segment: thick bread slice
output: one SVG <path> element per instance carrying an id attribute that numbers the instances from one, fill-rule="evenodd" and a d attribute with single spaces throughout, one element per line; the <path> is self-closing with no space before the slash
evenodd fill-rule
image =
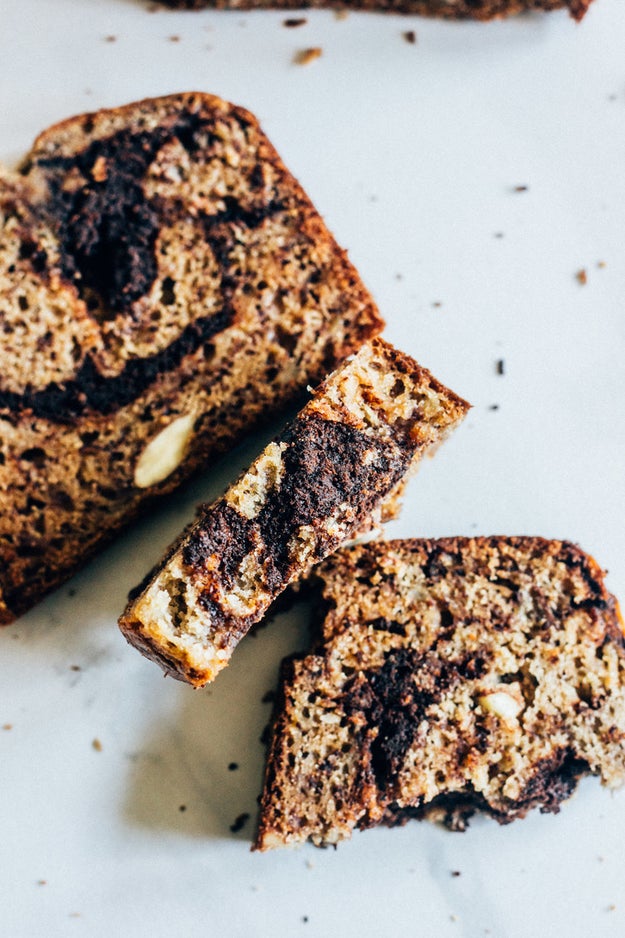
<path id="1" fill-rule="evenodd" d="M 593 0 L 161 0 L 165 5 L 178 8 L 197 9 L 209 7 L 245 9 L 268 8 L 295 9 L 311 7 L 320 7 L 347 10 L 365 10 L 458 19 L 489 20 L 530 11 L 551 11 L 564 8 L 577 20 L 581 20 Z"/>
<path id="2" fill-rule="evenodd" d="M 212 96 L 190 92 L 69 119 L 40 134 L 18 175 L 0 179 L 0 499 L 0 622 L 10 621 L 68 576 L 154 497 L 169 492 L 194 470 L 233 444 L 253 425 L 300 394 L 383 326 L 376 308 L 345 255 L 250 113 Z"/>
<path id="3" fill-rule="evenodd" d="M 311 654 L 285 661 L 261 807 L 256 849 L 313 841 L 317 845 L 336 843 L 358 828 L 402 823 L 410 817 L 438 819 L 459 831 L 477 809 L 505 824 L 535 808 L 555 813 L 583 774 L 596 774 L 610 788 L 625 782 L 625 638 L 617 603 L 604 587 L 602 572 L 594 560 L 570 543 L 527 537 L 458 538 L 377 542 L 338 551 L 313 572 L 322 587 L 324 616 L 321 638 Z"/>
<path id="4" fill-rule="evenodd" d="M 128 641 L 174 676 L 197 686 L 210 682 L 227 663 L 235 646 L 286 587 L 351 537 L 396 508 L 397 496 L 408 474 L 425 453 L 433 450 L 464 416 L 469 406 L 408 357 L 381 340 L 373 340 L 325 381 L 297 417 L 218 501 L 203 508 L 196 524 L 180 539 L 130 602 L 119 623 Z"/>

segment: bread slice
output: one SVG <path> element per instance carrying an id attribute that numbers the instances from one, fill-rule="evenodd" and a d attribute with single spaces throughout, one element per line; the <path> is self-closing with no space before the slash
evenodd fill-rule
<path id="1" fill-rule="evenodd" d="M 161 0 L 165 5 L 176 8 L 197 9 L 209 7 L 216 8 L 256 9 L 263 8 L 298 9 L 309 7 L 321 7 L 348 10 L 366 10 L 459 19 L 489 20 L 530 11 L 551 11 L 564 8 L 579 22 L 585 14 L 593 0 Z"/>
<path id="2" fill-rule="evenodd" d="M 617 603 L 604 586 L 602 572 L 594 561 L 571 543 L 528 537 L 459 538 L 378 542 L 339 551 L 313 572 L 322 589 L 324 615 L 319 642 L 310 654 L 285 661 L 255 845 L 258 850 L 310 840 L 317 845 L 335 844 L 357 828 L 404 823 L 409 817 L 437 819 L 460 831 L 474 811 L 483 811 L 505 824 L 535 808 L 555 813 L 583 774 L 595 774 L 610 788 L 625 782 L 625 638 Z"/>
<path id="3" fill-rule="evenodd" d="M 0 499 L 0 622 L 9 622 L 69 575 L 155 497 L 171 491 L 193 471 L 236 442 L 253 425 L 297 397 L 383 326 L 376 309 L 356 272 L 249 112 L 212 96 L 190 92 L 72 118 L 40 134 L 19 174 L 0 177 Z"/>
<path id="4" fill-rule="evenodd" d="M 464 418 L 468 405 L 407 356 L 378 338 L 369 343 L 325 381 L 297 417 L 218 501 L 202 509 L 198 521 L 186 532 L 130 602 L 119 622 L 128 641 L 174 676 L 197 686 L 210 682 L 227 663 L 235 646 L 290 582 L 297 579 L 353 535 L 370 527 L 379 517 L 395 510 L 399 492 L 410 470 Z"/>

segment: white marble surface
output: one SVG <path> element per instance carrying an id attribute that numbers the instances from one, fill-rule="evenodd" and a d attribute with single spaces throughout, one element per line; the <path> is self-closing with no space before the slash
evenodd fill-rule
<path id="1" fill-rule="evenodd" d="M 287 30 L 278 14 L 149 13 L 141 0 L 0 0 L 0 159 L 11 164 L 26 150 L 38 130 L 72 113 L 177 90 L 208 90 L 252 109 L 358 266 L 388 321 L 387 334 L 475 404 L 466 424 L 412 483 L 395 535 L 531 533 L 575 539 L 609 569 L 610 589 L 625 598 L 625 311 L 625 5 L 623 0 L 598 0 L 579 27 L 564 14 L 528 17 L 494 25 L 452 24 L 361 15 L 308 14 L 306 26 Z M 611 795 L 590 779 L 558 816 L 534 816 L 505 828 L 479 818 L 463 836 L 422 823 L 361 834 L 335 851 L 249 853 L 264 750 L 258 739 L 270 709 L 260 699 L 274 684 L 280 658 L 305 640 L 305 623 L 286 616 L 242 644 L 231 666 L 212 687 L 198 693 L 167 679 L 125 644 L 114 624 L 128 592 L 190 515 L 197 500 L 215 495 L 260 447 L 258 438 L 219 463 L 17 624 L 0 632 L 0 782 L 0 934 L 5 938 L 88 936 L 372 936 L 390 934 L 414 938 L 624 935 L 625 925 L 622 865 L 625 835 L 625 793 Z M 294 52 L 321 45 L 323 57 L 305 67 L 291 64 Z M 242 811 L 252 816 L 236 835 L 229 827 Z M 415 46 L 401 38 L 407 29 L 417 30 Z M 579 269 L 588 270 L 585 287 L 575 279 Z"/>

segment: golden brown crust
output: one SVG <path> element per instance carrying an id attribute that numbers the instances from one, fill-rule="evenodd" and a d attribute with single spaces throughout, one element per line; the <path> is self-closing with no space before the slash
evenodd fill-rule
<path id="1" fill-rule="evenodd" d="M 359 10 L 428 16 L 451 19 L 472 19 L 486 21 L 533 11 L 552 11 L 566 8 L 576 20 L 581 21 L 593 0 L 160 0 L 168 6 L 196 9 L 210 7 L 226 9 L 235 8 L 244 10 L 262 8 L 294 9 L 312 7 L 322 7 L 343 10 Z"/>

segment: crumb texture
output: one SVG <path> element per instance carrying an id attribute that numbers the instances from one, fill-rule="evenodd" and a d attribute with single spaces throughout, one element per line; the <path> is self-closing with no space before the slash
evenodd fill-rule
<path id="1" fill-rule="evenodd" d="M 354 829 L 427 817 L 460 831 L 478 809 L 505 824 L 535 808 L 556 813 L 584 774 L 598 775 L 606 786 L 615 787 L 625 782 L 625 639 L 617 602 L 606 592 L 601 571 L 592 559 L 571 543 L 529 538 L 488 538 L 378 542 L 342 549 L 313 572 L 322 592 L 324 616 L 313 653 L 285 661 L 263 792 L 256 849 L 310 841 L 322 846 L 349 837 Z"/>
<path id="2" fill-rule="evenodd" d="M 234 647 L 286 586 L 339 547 L 347 539 L 365 531 L 394 510 L 406 478 L 424 454 L 437 446 L 465 415 L 468 406 L 411 359 L 377 338 L 331 375 L 317 390 L 310 402 L 219 501 L 203 509 L 197 522 L 181 539 L 139 593 L 132 598 L 119 624 L 129 641 L 177 677 L 198 685 L 211 681 L 228 660 Z"/>
<path id="3" fill-rule="evenodd" d="M 0 279 L 3 367 L 0 376 L 0 495 L 10 508 L 0 521 L 0 622 L 11 620 L 60 582 L 156 496 L 170 491 L 212 456 L 224 451 L 260 420 L 293 400 L 382 328 L 382 322 L 356 272 L 249 112 L 210 95 L 181 94 L 71 118 L 41 133 L 17 174 L 0 177 Z"/>

